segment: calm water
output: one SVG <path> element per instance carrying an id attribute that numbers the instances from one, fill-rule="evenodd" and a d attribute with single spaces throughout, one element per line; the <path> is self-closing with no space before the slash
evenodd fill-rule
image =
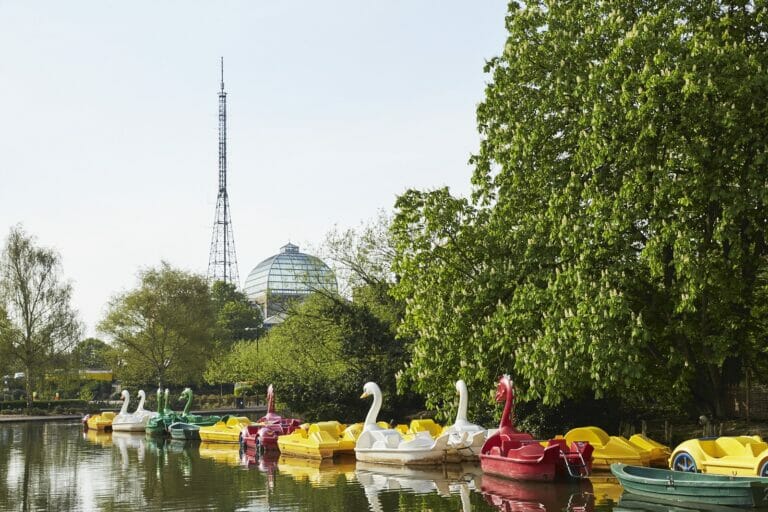
<path id="1" fill-rule="evenodd" d="M 481 476 L 479 468 L 471 465 L 425 470 L 414 470 L 358 463 L 351 459 L 322 463 L 284 457 L 256 458 L 240 453 L 237 446 L 152 439 L 140 434 L 83 432 L 79 423 L 0 424 L 0 510 L 95 510 L 118 511 L 153 510 L 356 511 L 495 511 L 611 511 L 621 492 L 620 486 L 607 477 L 593 479 L 579 486 L 517 483 Z"/>

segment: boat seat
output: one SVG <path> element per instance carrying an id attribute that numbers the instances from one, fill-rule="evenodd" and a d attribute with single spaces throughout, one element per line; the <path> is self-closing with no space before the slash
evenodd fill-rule
<path id="1" fill-rule="evenodd" d="M 538 443 L 532 443 L 528 444 L 525 444 L 516 448 L 510 448 L 506 453 L 506 457 L 511 457 L 535 460 L 541 458 L 544 452 L 544 448 Z"/>

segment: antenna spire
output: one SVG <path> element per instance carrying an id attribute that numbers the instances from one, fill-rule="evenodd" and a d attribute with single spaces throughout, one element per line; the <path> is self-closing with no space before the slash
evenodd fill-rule
<path id="1" fill-rule="evenodd" d="M 209 257 L 208 278 L 210 282 L 223 281 L 239 286 L 239 277 L 236 258 L 229 202 L 227 190 L 227 173 L 226 94 L 224 90 L 223 71 L 223 57 L 221 57 L 221 90 L 218 95 L 219 101 L 219 141 L 218 145 L 219 181 L 216 211 Z"/>

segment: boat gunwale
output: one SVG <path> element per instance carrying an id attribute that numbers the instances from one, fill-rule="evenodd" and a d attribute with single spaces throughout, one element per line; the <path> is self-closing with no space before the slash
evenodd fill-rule
<path id="1" fill-rule="evenodd" d="M 673 487 L 723 487 L 724 484 L 732 488 L 739 488 L 768 487 L 768 478 L 752 476 L 725 475 L 676 471 L 657 468 L 634 466 L 621 463 L 613 463 L 610 470 L 620 481 L 624 479 L 633 483 L 658 486 L 667 488 L 672 486 L 668 485 L 668 480 L 662 477 L 641 476 L 627 471 L 626 468 L 636 469 L 645 472 L 669 472 L 685 476 L 696 476 L 693 478 L 673 479 Z"/>

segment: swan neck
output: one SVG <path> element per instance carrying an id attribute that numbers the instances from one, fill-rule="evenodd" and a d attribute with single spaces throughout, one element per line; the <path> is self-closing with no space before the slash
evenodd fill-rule
<path id="1" fill-rule="evenodd" d="M 139 403 L 137 408 L 136 411 L 143 411 L 143 409 L 145 401 L 145 393 L 144 395 L 143 393 L 139 395 L 140 397 Z"/>
<path id="2" fill-rule="evenodd" d="M 124 415 L 127 414 L 130 396 L 128 393 L 124 398 L 120 413 L 120 414 Z"/>
<path id="3" fill-rule="evenodd" d="M 188 415 L 191 408 L 192 400 L 192 395 L 191 391 L 186 392 L 187 397 L 187 401 L 184 408 L 183 413 L 184 415 Z"/>
<path id="4" fill-rule="evenodd" d="M 468 397 L 468 393 L 466 385 L 464 382 L 460 382 L 458 386 L 459 394 L 459 404 L 455 423 L 463 422 L 467 422 Z"/>
<path id="5" fill-rule="evenodd" d="M 373 399 L 372 403 L 365 420 L 365 425 L 376 425 L 377 419 L 382 403 L 382 397 L 380 389 L 374 389 L 373 395 Z"/>
<path id="6" fill-rule="evenodd" d="M 509 381 L 505 379 L 501 384 L 505 387 L 506 393 L 506 397 L 504 409 L 502 415 L 500 426 L 500 429 L 506 428 L 510 429 L 513 428 L 511 420 L 512 400 L 512 392 L 511 385 Z"/>

